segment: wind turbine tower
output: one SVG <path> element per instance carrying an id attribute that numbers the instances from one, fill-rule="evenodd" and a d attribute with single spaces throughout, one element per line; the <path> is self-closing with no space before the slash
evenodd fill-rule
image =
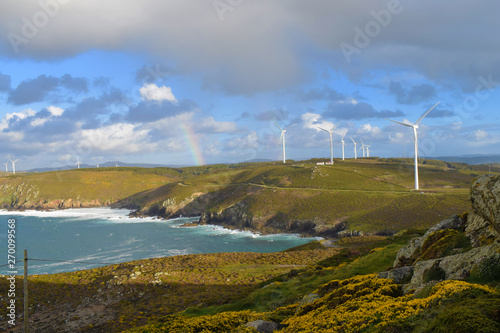
<path id="1" fill-rule="evenodd" d="M 367 156 L 365 157 L 370 157 L 370 152 L 369 147 L 370 149 L 371 145 L 372 144 L 366 146 L 366 151 L 367 155 L 366 153 Z"/>
<path id="2" fill-rule="evenodd" d="M 286 163 L 285 146 L 285 134 L 287 129 L 296 125 L 296 124 L 291 125 L 283 129 L 275 122 L 274 122 L 275 124 L 281 131 L 280 141 L 282 141 L 283 149 L 283 163 Z"/>
<path id="3" fill-rule="evenodd" d="M 77 162 L 75 163 L 75 167 L 76 165 L 78 169 L 80 169 L 80 165 L 81 163 L 77 157 Z"/>
<path id="4" fill-rule="evenodd" d="M 338 126 L 340 123 L 336 125 L 330 130 L 327 130 L 323 128 L 319 127 L 318 128 L 324 131 L 329 133 L 330 137 L 330 149 L 331 161 L 333 164 L 333 137 L 332 139 L 333 132 Z"/>
<path id="5" fill-rule="evenodd" d="M 441 102 L 437 102 L 436 104 L 427 111 L 414 123 L 399 122 L 394 120 L 386 119 L 388 120 L 404 126 L 413 128 L 414 140 L 414 152 L 415 182 L 415 190 L 419 190 L 418 168 L 418 142 L 417 133 L 418 125 L 427 114 Z"/>
<path id="6" fill-rule="evenodd" d="M 345 156 L 344 149 L 345 145 L 344 138 L 347 132 L 345 132 L 342 136 L 341 142 L 342 144 L 342 160 L 345 160 Z"/>
<path id="7" fill-rule="evenodd" d="M 5 166 L 6 170 L 5 172 L 7 173 L 8 171 L 8 161 L 2 164 L 6 165 Z"/>
<path id="8" fill-rule="evenodd" d="M 12 164 L 13 174 L 15 174 L 15 164 L 18 160 L 17 158 L 16 160 L 8 159 L 10 160 Z"/>
<path id="9" fill-rule="evenodd" d="M 351 138 L 353 137 L 349 137 L 352 141 L 354 145 L 354 154 L 356 160 L 357 158 L 357 150 L 356 146 L 358 144 Z"/>
<path id="10" fill-rule="evenodd" d="M 362 149 L 363 155 L 363 159 L 365 156 L 365 152 L 366 144 L 365 146 L 361 138 L 360 139 L 360 140 L 362 144 L 363 145 L 359 148 Z"/>

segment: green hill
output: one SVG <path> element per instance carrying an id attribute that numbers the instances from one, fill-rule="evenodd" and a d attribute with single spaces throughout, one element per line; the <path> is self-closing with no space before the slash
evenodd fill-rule
<path id="1" fill-rule="evenodd" d="M 340 230 L 346 230 L 350 233 L 392 233 L 411 227 L 426 228 L 452 213 L 469 210 L 468 187 L 474 176 L 486 173 L 481 167 L 440 161 L 424 160 L 420 168 L 421 192 L 413 192 L 413 167 L 410 159 L 390 159 L 368 158 L 355 160 L 337 160 L 334 165 L 316 165 L 316 160 L 297 162 L 285 165 L 278 163 L 254 163 L 178 168 L 116 168 L 82 169 L 52 172 L 0 176 L 0 207 L 8 209 L 55 209 L 77 207 L 109 206 L 137 210 L 137 215 L 151 215 L 163 217 L 192 216 L 202 216 L 201 223 L 221 224 L 233 228 L 257 230 L 261 232 L 296 232 L 308 235 L 335 236 Z"/>

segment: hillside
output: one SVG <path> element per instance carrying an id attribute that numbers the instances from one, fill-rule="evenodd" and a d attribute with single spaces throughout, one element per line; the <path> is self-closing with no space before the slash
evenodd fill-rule
<path id="1" fill-rule="evenodd" d="M 182 216 L 201 216 L 200 223 L 220 224 L 230 228 L 250 229 L 265 233 L 290 232 L 331 237 L 342 231 L 352 234 L 389 234 L 411 227 L 426 228 L 455 212 L 469 210 L 468 187 L 474 176 L 486 173 L 481 167 L 440 161 L 424 160 L 420 168 L 421 192 L 413 192 L 413 167 L 410 159 L 388 159 L 368 158 L 355 160 L 337 160 L 333 166 L 315 164 L 315 160 L 284 165 L 279 163 L 253 163 L 182 168 L 102 168 L 71 170 L 55 172 L 23 174 L 0 177 L 0 207 L 8 209 L 54 209 L 78 207 L 108 206 L 135 210 L 137 215 L 151 215 L 165 218 Z"/>
<path id="2" fill-rule="evenodd" d="M 449 216 L 427 230 L 405 230 L 393 236 L 362 236 L 342 238 L 332 245 L 331 241 L 313 242 L 277 253 L 216 253 L 148 259 L 68 273 L 29 276 L 30 332 L 167 332 L 171 333 L 238 332 L 266 332 L 400 332 L 499 332 L 500 326 L 500 176 L 486 176 L 475 179 L 470 189 L 472 209 L 465 214 Z M 0 296 L 0 330 L 21 332 L 23 318 L 19 315 L 16 327 L 7 327 L 7 297 Z M 8 294 L 9 282 L 6 276 L 0 276 L 0 295 Z M 16 276 L 16 286 L 23 285 L 22 276 Z M 23 294 L 18 292 L 17 304 L 22 304 Z"/>

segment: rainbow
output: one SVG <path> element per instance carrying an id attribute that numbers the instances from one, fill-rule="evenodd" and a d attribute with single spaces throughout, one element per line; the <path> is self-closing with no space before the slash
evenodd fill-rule
<path id="1" fill-rule="evenodd" d="M 181 125 L 181 129 L 186 138 L 192 155 L 195 163 L 195 165 L 204 165 L 205 163 L 203 155 L 201 152 L 196 135 L 191 128 L 187 125 L 182 123 Z"/>

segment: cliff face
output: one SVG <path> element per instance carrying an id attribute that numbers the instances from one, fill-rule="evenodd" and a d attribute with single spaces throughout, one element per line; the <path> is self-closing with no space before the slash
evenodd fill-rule
<path id="1" fill-rule="evenodd" d="M 380 273 L 379 277 L 394 279 L 398 283 L 406 283 L 405 287 L 407 291 L 420 288 L 425 285 L 439 280 L 454 279 L 462 280 L 471 278 L 476 279 L 500 279 L 500 235 L 499 231 L 500 213 L 500 176 L 483 176 L 474 180 L 471 190 L 472 211 L 461 216 L 455 215 L 438 223 L 427 231 L 423 236 L 412 239 L 407 246 L 401 248 L 391 270 Z"/>

